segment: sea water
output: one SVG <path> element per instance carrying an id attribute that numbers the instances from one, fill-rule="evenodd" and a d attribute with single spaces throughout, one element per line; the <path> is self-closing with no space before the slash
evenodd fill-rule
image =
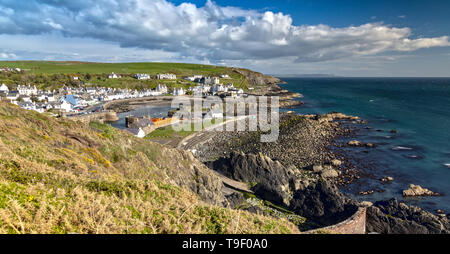
<path id="1" fill-rule="evenodd" d="M 354 157 L 353 161 L 360 171 L 362 176 L 361 180 L 342 189 L 356 199 L 372 201 L 389 199 L 393 197 L 431 211 L 441 208 L 450 213 L 450 79 L 446 78 L 282 78 L 287 84 L 281 86 L 289 91 L 301 93 L 305 96 L 299 100 L 305 101 L 305 105 L 294 109 L 288 109 L 300 113 L 326 113 L 335 111 L 350 115 L 356 115 L 367 121 L 371 129 L 365 129 L 366 125 L 362 125 L 353 138 L 365 142 L 375 143 L 377 148 L 346 148 L 346 153 Z M 402 198 L 402 190 L 407 189 L 412 182 L 444 195 L 437 197 Z M 372 195 L 364 196 L 357 195 L 361 191 L 372 190 L 383 190 Z M 395 180 L 391 183 L 382 183 L 379 179 L 386 176 L 392 176 Z M 390 132 L 395 129 L 397 133 Z"/>

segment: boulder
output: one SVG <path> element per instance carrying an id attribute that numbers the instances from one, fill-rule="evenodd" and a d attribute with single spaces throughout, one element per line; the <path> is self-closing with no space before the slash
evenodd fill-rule
<path id="1" fill-rule="evenodd" d="M 333 169 L 327 169 L 321 172 L 321 176 L 325 178 L 334 178 L 339 176 L 339 172 Z"/>
<path id="2" fill-rule="evenodd" d="M 324 169 L 322 165 L 314 165 L 313 168 L 313 172 L 318 173 L 322 172 Z"/>
<path id="3" fill-rule="evenodd" d="M 338 160 L 339 159 L 335 159 L 331 161 L 331 164 L 336 167 L 338 167 L 342 165 L 342 161 Z"/>
<path id="4" fill-rule="evenodd" d="M 364 196 L 367 195 L 371 195 L 375 193 L 375 191 L 373 190 L 370 190 L 366 191 L 362 191 L 357 194 Z"/>
<path id="5" fill-rule="evenodd" d="M 410 186 L 407 190 L 403 190 L 403 196 L 407 197 L 414 196 L 435 196 L 439 195 L 439 194 L 425 188 L 422 188 L 422 187 L 418 185 L 410 184 Z"/>
<path id="6" fill-rule="evenodd" d="M 330 117 L 337 120 L 349 120 L 356 121 L 360 119 L 358 116 L 352 116 L 346 115 L 342 113 L 337 112 L 333 112 L 333 113 L 326 114 L 327 117 Z"/>
<path id="7" fill-rule="evenodd" d="M 375 144 L 371 143 L 366 143 L 365 146 L 369 148 L 374 148 L 375 146 Z"/>
<path id="8" fill-rule="evenodd" d="M 361 146 L 361 142 L 357 140 L 351 140 L 353 141 L 349 141 L 348 144 L 348 145 L 353 146 Z"/>
<path id="9" fill-rule="evenodd" d="M 363 207 L 368 207 L 373 206 L 373 203 L 369 201 L 363 201 L 358 204 Z"/>
<path id="10" fill-rule="evenodd" d="M 290 204 L 289 209 L 294 211 L 298 215 L 309 218 L 313 218 L 313 221 L 317 221 L 329 225 L 343 220 L 347 218 L 356 211 L 356 203 L 346 198 L 338 189 L 335 185 L 325 180 L 321 180 L 303 189 L 299 189 L 294 193 L 293 198 Z"/>
<path id="11" fill-rule="evenodd" d="M 395 179 L 391 178 L 393 177 L 387 176 L 385 177 L 381 179 L 379 179 L 383 182 L 391 182 Z"/>

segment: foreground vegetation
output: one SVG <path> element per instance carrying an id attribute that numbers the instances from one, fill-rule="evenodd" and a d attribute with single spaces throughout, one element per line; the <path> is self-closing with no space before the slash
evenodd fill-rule
<path id="1" fill-rule="evenodd" d="M 201 179 L 208 178 L 208 183 L 214 180 L 203 165 L 187 153 L 134 137 L 127 133 L 99 123 L 93 123 L 88 126 L 82 123 L 48 117 L 33 111 L 27 111 L 8 103 L 0 102 L 0 233 L 211 233 L 298 233 L 298 228 L 286 220 L 276 219 L 221 207 L 211 201 L 207 203 L 200 198 L 201 193 L 195 193 L 187 187 L 194 185 L 194 189 L 203 189 Z"/>

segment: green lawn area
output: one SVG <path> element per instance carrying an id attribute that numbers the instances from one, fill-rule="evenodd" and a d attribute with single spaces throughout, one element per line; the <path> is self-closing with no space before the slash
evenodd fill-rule
<path id="1" fill-rule="evenodd" d="M 144 138 L 147 139 L 168 139 L 172 138 L 176 136 L 182 137 L 186 137 L 194 133 L 196 131 L 176 131 L 171 127 L 173 126 L 165 126 L 167 127 L 162 127 L 157 129 L 150 133 Z"/>
<path id="2" fill-rule="evenodd" d="M 180 131 L 176 131 L 171 127 L 173 126 L 167 126 L 159 128 L 148 134 L 145 138 L 146 139 L 171 139 L 175 138 L 177 139 L 186 137 L 196 132 L 195 130 L 194 132 L 194 125 L 192 122 L 189 131 L 184 130 Z M 203 129 L 211 126 L 217 123 L 221 123 L 221 120 L 212 119 L 210 123 L 207 123 L 203 125 Z"/>

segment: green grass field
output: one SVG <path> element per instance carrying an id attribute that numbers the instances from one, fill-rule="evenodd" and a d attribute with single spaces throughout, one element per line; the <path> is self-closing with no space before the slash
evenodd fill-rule
<path id="1" fill-rule="evenodd" d="M 170 72 L 179 75 L 204 74 L 216 74 L 218 75 L 224 73 L 230 74 L 231 70 L 226 67 L 207 65 L 176 63 L 157 63 L 153 62 L 141 63 L 105 63 L 83 62 L 68 62 L 64 61 L 60 62 L 50 61 L 0 61 L 0 67 L 15 67 L 20 68 L 29 73 L 38 74 L 74 74 L 79 73 L 84 74 L 88 73 L 93 74 L 101 74 L 114 72 L 117 73 L 146 73 L 153 74 Z"/>
<path id="2" fill-rule="evenodd" d="M 163 138 L 169 138 L 169 139 L 175 136 L 179 136 L 186 137 L 196 132 L 194 129 L 195 129 L 194 123 L 190 123 L 190 130 L 187 130 L 175 131 L 172 126 L 167 126 L 159 128 L 150 133 L 145 137 L 146 139 Z M 221 123 L 223 121 L 221 120 L 211 119 L 211 121 L 202 123 L 202 129 L 208 128 L 209 127 L 217 123 Z"/>
<path id="3" fill-rule="evenodd" d="M 194 75 L 217 76 L 221 74 L 228 74 L 232 79 L 222 80 L 223 83 L 233 83 L 236 87 L 246 89 L 247 86 L 245 78 L 231 68 L 220 66 L 178 63 L 157 63 L 153 62 L 141 63 L 105 63 L 83 62 L 30 61 L 0 61 L 0 67 L 21 68 L 25 73 L 12 73 L 0 72 L 0 82 L 12 86 L 17 84 L 22 85 L 30 84 L 42 89 L 57 89 L 63 85 L 76 86 L 82 83 L 86 86 L 102 86 L 107 87 L 136 89 L 153 88 L 159 83 L 163 83 L 173 88 L 178 87 L 187 88 L 194 84 L 181 79 L 185 76 Z M 131 76 L 136 73 L 149 73 L 153 79 L 157 73 L 172 73 L 177 75 L 178 80 L 136 80 Z M 108 79 L 107 75 L 113 71 L 124 76 L 119 79 Z M 70 77 L 78 76 L 80 81 L 75 81 Z"/>
<path id="4" fill-rule="evenodd" d="M 190 130 L 186 130 L 176 131 L 171 127 L 173 126 L 167 126 L 159 128 L 150 133 L 146 136 L 145 135 L 145 139 L 152 140 L 166 141 L 168 145 L 175 147 L 186 137 L 196 132 L 198 132 L 194 130 L 194 124 L 192 123 L 188 123 L 186 124 L 190 125 Z M 204 122 L 202 125 L 202 129 L 204 129 L 216 124 L 218 124 L 222 122 L 222 120 L 219 120 L 213 119 L 209 122 Z"/>

